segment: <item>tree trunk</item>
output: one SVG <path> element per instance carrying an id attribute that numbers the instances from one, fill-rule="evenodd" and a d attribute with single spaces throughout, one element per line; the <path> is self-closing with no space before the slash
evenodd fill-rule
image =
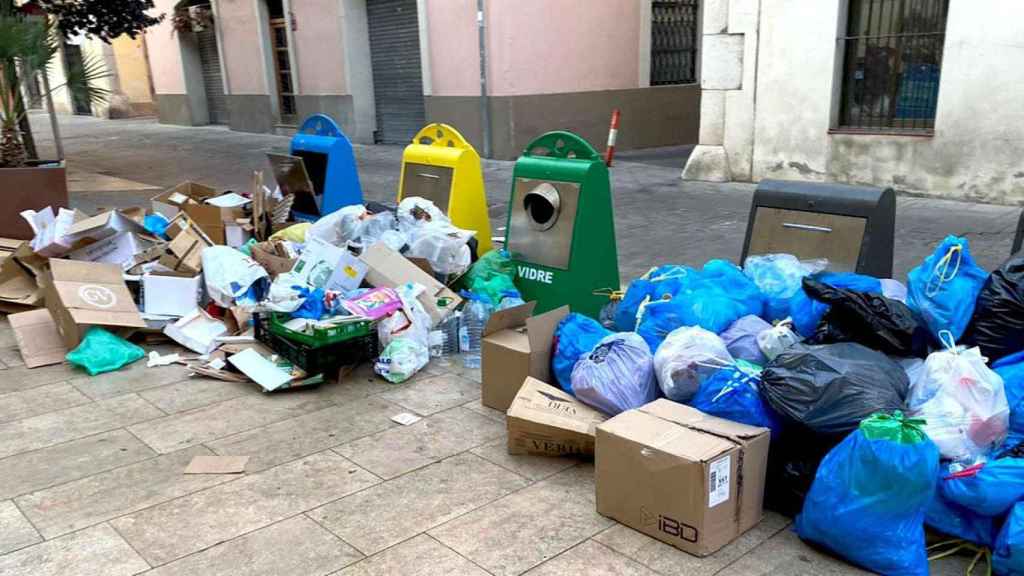
<path id="1" fill-rule="evenodd" d="M 22 167 L 26 162 L 26 156 L 25 149 L 18 135 L 18 131 L 17 127 L 11 126 L 4 126 L 0 135 L 0 167 Z"/>
<path id="2" fill-rule="evenodd" d="M 19 128 L 21 135 L 21 140 L 26 156 L 32 159 L 39 159 L 38 151 L 35 145 L 34 138 L 32 132 L 28 116 L 27 114 L 23 116 L 19 122 Z M 23 110 L 25 106 L 18 106 Z"/>

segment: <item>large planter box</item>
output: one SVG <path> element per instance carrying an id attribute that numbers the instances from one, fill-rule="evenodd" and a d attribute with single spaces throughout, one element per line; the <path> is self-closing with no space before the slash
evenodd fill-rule
<path id="1" fill-rule="evenodd" d="M 68 207 L 68 196 L 65 164 L 53 162 L 40 166 L 33 166 L 18 168 L 0 168 L 0 236 L 27 240 L 33 238 L 33 233 L 27 222 L 19 215 L 22 210 L 39 210 L 51 205 L 56 212 L 58 207 Z"/>

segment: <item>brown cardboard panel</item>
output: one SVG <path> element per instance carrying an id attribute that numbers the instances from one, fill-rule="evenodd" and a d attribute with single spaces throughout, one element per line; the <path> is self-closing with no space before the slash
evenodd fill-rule
<path id="1" fill-rule="evenodd" d="M 151 199 L 152 208 L 155 213 L 160 213 L 170 220 L 176 216 L 184 205 L 202 203 L 205 199 L 214 197 L 220 194 L 216 189 L 208 186 L 190 181 L 186 181 L 156 196 Z"/>
<path id="2" fill-rule="evenodd" d="M 531 376 L 550 383 L 553 379 L 551 372 L 551 352 L 554 335 L 559 324 L 570 312 L 569 306 L 563 306 L 540 315 L 527 319 L 526 326 L 531 348 L 530 371 Z"/>
<path id="3" fill-rule="evenodd" d="M 506 314 L 496 313 L 486 328 L 491 331 L 482 340 L 482 404 L 502 411 L 507 410 L 526 377 L 530 376 L 544 382 L 551 382 L 550 365 L 550 350 L 554 331 L 558 324 L 570 311 L 566 306 L 535 317 L 527 317 L 527 312 L 532 311 L 535 303 L 526 304 L 506 310 Z"/>
<path id="4" fill-rule="evenodd" d="M 573 455 L 592 456 L 594 452 L 594 442 L 596 426 L 606 420 L 607 416 L 581 403 L 570 395 L 555 387 L 529 377 L 522 384 L 507 413 L 508 450 L 511 455 L 528 453 L 552 456 Z"/>
<path id="5" fill-rule="evenodd" d="M 531 317 L 536 306 L 536 302 L 528 302 L 518 306 L 496 311 L 490 316 L 482 335 L 485 337 L 489 335 L 504 329 L 520 327 L 526 325 L 527 319 Z"/>
<path id="6" fill-rule="evenodd" d="M 425 272 L 399 253 L 387 247 L 384 243 L 379 242 L 372 245 L 361 254 L 360 258 L 369 268 L 365 279 L 371 286 L 392 288 L 408 282 L 413 282 L 423 285 L 426 289 L 418 298 L 435 324 L 439 322 L 458 307 L 462 300 L 458 295 L 432 276 Z M 440 305 L 439 299 L 447 300 L 447 305 Z"/>
<path id="7" fill-rule="evenodd" d="M 133 301 L 130 293 L 122 278 L 121 268 L 116 265 L 53 259 L 51 263 L 50 281 L 47 287 L 46 303 L 62 335 L 66 348 L 71 349 L 77 346 L 86 327 L 94 325 L 144 328 L 146 324 Z"/>
<path id="8" fill-rule="evenodd" d="M 34 255 L 28 242 L 23 242 L 10 252 L 0 265 L 0 301 L 10 304 L 21 306 L 38 306 L 43 305 L 45 280 L 44 280 L 47 267 L 47 260 Z"/>
<path id="9" fill-rule="evenodd" d="M 31 368 L 62 363 L 67 352 L 64 342 L 50 313 L 45 309 L 37 309 L 8 316 L 18 346 L 26 367 Z"/>

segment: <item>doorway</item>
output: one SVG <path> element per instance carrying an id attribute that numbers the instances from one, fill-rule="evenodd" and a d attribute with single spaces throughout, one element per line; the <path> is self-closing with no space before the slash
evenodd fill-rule
<path id="1" fill-rule="evenodd" d="M 377 127 L 374 137 L 375 143 L 408 144 L 425 123 L 425 109 L 422 78 L 417 0 L 367 0 L 366 5 Z"/>

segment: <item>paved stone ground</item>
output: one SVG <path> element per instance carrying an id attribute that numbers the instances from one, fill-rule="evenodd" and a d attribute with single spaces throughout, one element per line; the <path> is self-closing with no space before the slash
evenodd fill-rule
<path id="1" fill-rule="evenodd" d="M 789 519 L 769 512 L 759 526 L 714 555 L 699 560 L 595 514 L 592 465 L 574 460 L 507 455 L 503 415 L 480 405 L 479 371 L 434 364 L 409 382 L 395 386 L 374 378 L 366 366 L 345 380 L 308 391 L 263 396 L 254 386 L 189 377 L 183 367 L 145 368 L 144 364 L 92 378 L 63 365 L 27 370 L 22 363 L 7 321 L 0 319 L 0 574 L 9 575 L 257 575 L 509 575 L 524 574 L 802 576 L 864 573 L 804 545 L 793 534 Z M 751 187 L 682 184 L 674 167 L 623 161 L 615 171 L 621 261 L 625 277 L 663 260 L 697 264 L 708 258 L 738 254 Z M 287 139 L 209 129 L 163 127 L 144 121 L 107 122 L 78 118 L 65 123 L 71 168 L 86 176 L 95 173 L 163 187 L 188 178 L 239 188 L 267 149 L 284 149 Z M 1001 207 L 901 198 L 900 233 L 900 267 L 905 268 L 945 232 L 970 232 L 980 260 L 990 267 L 1006 254 L 1014 211 Z M 401 152 L 397 148 L 359 147 L 363 181 L 370 199 L 392 196 Z M 249 455 L 251 459 L 244 476 L 186 476 L 181 473 L 193 455 Z M 153 193 L 127 191 L 77 194 L 73 202 L 84 207 L 133 204 Z M 499 220 L 510 164 L 486 163 L 495 219 Z M 967 561 L 959 557 L 935 564 L 933 574 L 962 575 Z M 404 428 L 389 419 L 404 411 L 424 416 L 420 422 Z"/>

